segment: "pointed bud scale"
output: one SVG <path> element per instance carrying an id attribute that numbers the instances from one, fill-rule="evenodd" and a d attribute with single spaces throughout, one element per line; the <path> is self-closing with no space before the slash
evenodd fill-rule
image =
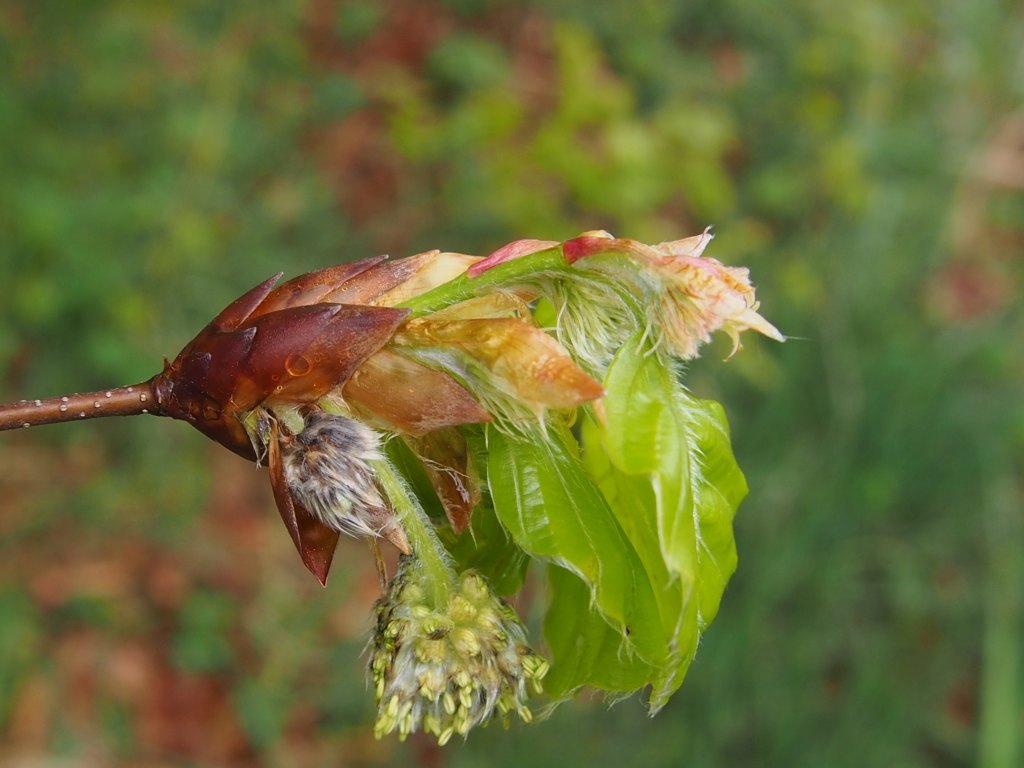
<path id="1" fill-rule="evenodd" d="M 374 299 L 373 303 L 382 306 L 395 306 L 448 282 L 463 274 L 475 264 L 481 261 L 480 257 L 438 251 L 434 250 L 402 261 L 415 266 L 415 271 L 410 271 L 408 278 L 391 289 Z"/>
<path id="2" fill-rule="evenodd" d="M 393 306 L 441 284 L 464 272 L 468 265 L 480 259 L 476 257 L 445 253 L 434 250 L 397 260 L 386 260 L 382 257 L 366 261 L 367 267 L 337 283 L 328 291 L 317 294 L 319 302 L 354 304 L 371 304 L 381 306 Z"/>
<path id="3" fill-rule="evenodd" d="M 233 331 L 241 325 L 265 299 L 283 274 L 279 272 L 237 299 L 216 316 L 204 333 L 223 332 Z M 202 334 L 198 338 L 202 338 Z"/>
<path id="4" fill-rule="evenodd" d="M 236 427 L 239 418 L 261 404 L 313 402 L 344 382 L 364 360 L 386 344 L 408 311 L 390 308 L 325 304 L 293 307 L 241 320 L 235 314 L 229 318 L 234 329 L 220 332 L 212 325 L 203 330 L 157 378 L 154 386 L 168 415 L 189 421 L 198 429 L 242 456 L 252 457 L 249 441 Z"/>
<path id="5" fill-rule="evenodd" d="M 414 278 L 427 263 L 436 256 L 437 250 L 401 259 L 381 262 L 362 274 L 357 279 L 351 280 L 337 286 L 325 299 L 329 301 L 352 304 L 378 304 L 380 298 L 397 287 Z"/>
<path id="6" fill-rule="evenodd" d="M 387 342 L 409 312 L 399 309 L 328 304 L 282 310 L 253 320 L 258 330 L 252 351 L 244 363 L 243 379 L 249 386 L 249 397 L 243 397 L 239 388 L 233 394 L 239 410 L 247 411 L 262 403 L 309 402 L 318 399 L 345 382 L 357 367 Z"/>
<path id="7" fill-rule="evenodd" d="M 556 341 L 538 328 L 524 321 L 512 318 L 450 320 L 434 315 L 408 322 L 394 341 L 398 345 L 422 348 L 445 348 L 466 355 L 485 369 L 493 377 L 495 390 L 518 400 L 535 412 L 541 412 L 546 408 L 572 408 L 600 397 L 604 393 L 601 385 L 579 368 Z"/>
<path id="8" fill-rule="evenodd" d="M 328 295 L 342 285 L 354 279 L 387 259 L 387 256 L 376 256 L 356 262 L 333 266 L 307 273 L 287 281 L 268 293 L 253 311 L 253 315 L 261 315 L 292 307 L 310 305 L 328 301 Z"/>
<path id="9" fill-rule="evenodd" d="M 425 472 L 443 505 L 450 524 L 455 533 L 460 533 L 468 527 L 472 510 L 480 500 L 480 479 L 471 462 L 467 443 L 461 432 L 450 428 L 433 431 L 419 438 L 405 437 L 406 444 L 421 461 Z"/>
<path id="10" fill-rule="evenodd" d="M 326 585 L 327 578 L 336 547 L 340 532 L 327 526 L 294 501 L 286 480 L 280 456 L 280 450 L 276 423 L 273 428 L 274 432 L 268 444 L 268 462 L 272 488 L 277 506 L 282 519 L 306 567 L 318 580 L 322 585 Z"/>
<path id="11" fill-rule="evenodd" d="M 487 422 L 492 418 L 468 392 L 447 374 L 420 364 L 387 349 L 382 349 L 366 359 L 346 382 L 342 391 L 343 398 L 353 410 L 371 424 L 408 435 L 421 436 L 433 430 L 465 424 Z"/>

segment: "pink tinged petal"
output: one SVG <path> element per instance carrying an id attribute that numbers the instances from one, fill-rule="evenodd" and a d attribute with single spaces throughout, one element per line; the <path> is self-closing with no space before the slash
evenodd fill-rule
<path id="1" fill-rule="evenodd" d="M 342 394 L 346 402 L 362 417 L 374 425 L 405 434 L 419 436 L 438 429 L 464 424 L 490 421 L 490 416 L 468 392 L 447 374 L 419 364 L 385 348 L 375 353 L 356 369 L 345 385 Z"/>
<path id="2" fill-rule="evenodd" d="M 733 355 L 740 347 L 739 334 L 749 328 L 781 342 L 786 338 L 773 326 L 756 312 L 758 306 L 747 268 L 725 266 L 716 260 L 697 256 L 687 255 L 678 257 L 664 257 L 652 265 L 666 283 L 664 300 L 666 333 L 676 353 L 685 358 L 695 357 L 700 343 L 710 342 L 710 334 L 720 329 L 724 330 L 734 342 Z"/>
<path id="3" fill-rule="evenodd" d="M 714 236 L 710 231 L 709 226 L 699 235 L 673 241 L 664 242 L 654 246 L 654 249 L 667 256 L 678 257 L 700 257 Z"/>
<path id="4" fill-rule="evenodd" d="M 656 262 L 666 256 L 657 248 L 632 239 L 616 238 L 604 231 L 595 231 L 582 234 L 578 237 L 563 243 L 563 252 L 568 263 L 573 264 L 582 259 L 600 254 L 620 254 L 642 264 Z"/>
<path id="5" fill-rule="evenodd" d="M 475 263 L 468 270 L 469 277 L 475 277 L 500 264 L 534 253 L 548 249 L 558 245 L 557 241 L 529 239 L 523 239 L 509 243 L 495 251 L 482 260 Z"/>
<path id="6" fill-rule="evenodd" d="M 699 257 L 713 237 L 708 227 L 701 235 L 651 246 L 635 240 L 615 237 L 604 231 L 585 232 L 578 237 L 565 242 L 562 247 L 567 262 L 572 264 L 584 258 L 604 253 L 617 253 L 636 260 L 642 264 L 655 264 L 666 258 Z"/>
<path id="7" fill-rule="evenodd" d="M 614 238 L 609 233 L 601 231 L 588 233 L 564 242 L 562 248 L 567 263 L 573 264 L 581 259 L 601 253 L 614 252 L 628 252 L 629 248 L 628 244 L 634 242 Z"/>

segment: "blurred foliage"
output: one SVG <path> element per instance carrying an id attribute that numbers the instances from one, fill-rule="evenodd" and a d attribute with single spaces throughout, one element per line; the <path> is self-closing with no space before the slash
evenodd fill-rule
<path id="1" fill-rule="evenodd" d="M 1024 242 L 1021 8 L 1008 0 L 727 2 L 439 0 L 423 3 L 315 0 L 247 3 L 9 0 L 0 10 L 0 397 L 7 401 L 146 378 L 228 300 L 278 269 L 291 274 L 385 250 L 402 256 L 431 246 L 480 253 L 516 237 L 563 238 L 594 227 L 652 242 L 717 225 L 711 256 L 752 268 L 766 316 L 795 339 L 782 348 L 755 343 L 725 366 L 726 347 L 711 350 L 688 374 L 694 393 L 724 402 L 751 493 L 736 519 L 740 566 L 680 694 L 652 721 L 637 704 L 581 700 L 534 727 L 480 733 L 440 755 L 423 744 L 374 743 L 359 656 L 377 589 L 371 560 L 360 545 L 343 548 L 331 586 L 323 592 L 305 575 L 252 469 L 181 426 L 137 419 L 3 435 L 0 452 L 0 761 L 60 756 L 74 764 L 289 765 L 823 765 L 1018 766 L 1024 758 L 1024 471 L 1024 321 L 1019 300 Z"/>

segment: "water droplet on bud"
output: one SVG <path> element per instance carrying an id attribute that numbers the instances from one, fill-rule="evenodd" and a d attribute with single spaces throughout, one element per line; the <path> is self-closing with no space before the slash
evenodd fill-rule
<path id="1" fill-rule="evenodd" d="M 290 375 L 296 377 L 304 376 L 310 373 L 313 368 L 312 364 L 307 358 L 302 355 L 289 355 L 285 361 L 285 368 Z"/>

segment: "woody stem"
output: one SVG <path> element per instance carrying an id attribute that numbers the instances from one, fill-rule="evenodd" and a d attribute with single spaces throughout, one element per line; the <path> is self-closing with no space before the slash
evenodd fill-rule
<path id="1" fill-rule="evenodd" d="M 46 399 L 22 400 L 16 403 L 0 404 L 0 431 L 61 422 L 76 421 L 93 418 L 146 414 L 163 415 L 163 408 L 157 403 L 151 380 L 130 386 L 113 388 L 94 392 Z"/>

